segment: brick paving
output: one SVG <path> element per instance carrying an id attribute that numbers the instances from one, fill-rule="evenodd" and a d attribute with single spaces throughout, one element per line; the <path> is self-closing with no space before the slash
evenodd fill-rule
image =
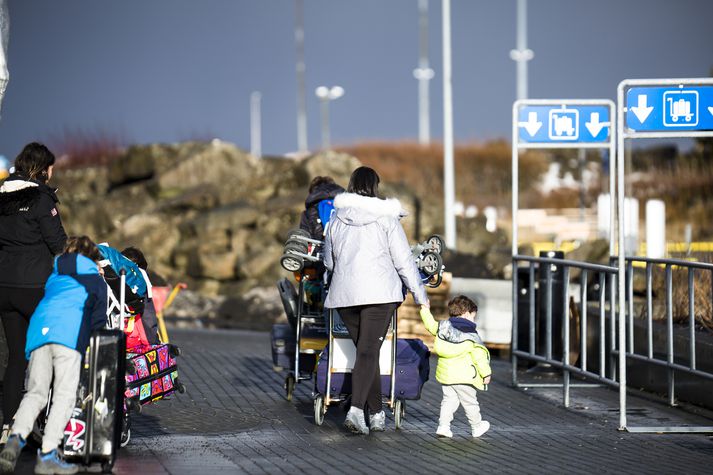
<path id="1" fill-rule="evenodd" d="M 345 413 L 338 405 L 330 408 L 321 427 L 314 425 L 310 383 L 298 384 L 293 402 L 286 402 L 282 385 L 285 374 L 272 371 L 268 333 L 237 331 L 220 332 L 176 330 L 171 335 L 185 352 L 180 362 L 180 373 L 188 392 L 147 408 L 133 419 L 132 442 L 120 452 L 115 474 L 309 473 L 445 473 L 449 472 L 542 473 L 706 473 L 713 464 L 713 439 L 703 435 L 650 435 L 617 432 L 616 393 L 603 389 L 572 390 L 572 409 L 564 409 L 555 390 L 517 390 L 509 386 L 510 370 L 506 361 L 494 361 L 495 379 L 488 392 L 479 394 L 482 413 L 492 424 L 490 431 L 480 439 L 471 439 L 462 408 L 457 414 L 453 426 L 454 438 L 448 441 L 434 437 L 441 392 L 433 376 L 424 388 L 421 400 L 406 402 L 406 417 L 402 429 L 396 432 L 388 410 L 387 431 L 366 437 L 350 435 L 340 426 Z M 658 426 L 679 414 L 647 400 L 629 397 L 632 412 L 642 418 L 642 412 Z M 20 462 L 17 473 L 32 473 L 34 456 L 26 451 Z"/>

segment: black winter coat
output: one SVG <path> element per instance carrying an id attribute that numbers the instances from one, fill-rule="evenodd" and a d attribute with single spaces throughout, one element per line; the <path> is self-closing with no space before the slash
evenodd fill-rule
<path id="1" fill-rule="evenodd" d="M 340 186 L 333 183 L 325 183 L 314 189 L 307 197 L 305 203 L 305 211 L 301 214 L 300 228 L 308 231 L 313 239 L 318 240 L 323 240 L 323 225 L 319 218 L 318 205 L 320 201 L 327 199 L 332 199 L 337 195 L 346 191 Z"/>
<path id="2" fill-rule="evenodd" d="M 67 239 L 57 208 L 58 200 L 54 191 L 45 184 L 14 174 L 7 178 L 0 187 L 0 287 L 43 288 L 52 270 L 54 257 L 62 252 Z"/>

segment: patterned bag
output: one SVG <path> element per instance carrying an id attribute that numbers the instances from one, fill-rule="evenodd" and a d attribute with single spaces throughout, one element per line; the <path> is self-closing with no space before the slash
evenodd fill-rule
<path id="1" fill-rule="evenodd" d="M 143 405 L 159 400 L 177 391 L 182 392 L 183 385 L 178 381 L 177 366 L 175 359 L 178 355 L 175 346 L 167 344 L 131 348 L 127 353 L 126 389 L 125 393 L 126 399 L 132 399 Z"/>

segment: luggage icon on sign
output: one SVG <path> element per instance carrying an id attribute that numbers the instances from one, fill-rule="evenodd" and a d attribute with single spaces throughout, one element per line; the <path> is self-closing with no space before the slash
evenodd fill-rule
<path id="1" fill-rule="evenodd" d="M 673 90 L 664 92 L 663 97 L 664 114 L 663 119 L 665 126 L 680 127 L 686 127 L 698 125 L 698 91 Z"/>
<path id="2" fill-rule="evenodd" d="M 552 140 L 573 141 L 578 139 L 579 131 L 579 111 L 576 109 L 567 109 L 563 107 L 559 109 L 553 109 L 549 111 L 549 138 Z"/>

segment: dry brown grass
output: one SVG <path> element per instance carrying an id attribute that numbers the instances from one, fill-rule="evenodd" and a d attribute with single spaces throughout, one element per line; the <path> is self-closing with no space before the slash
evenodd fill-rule
<path id="1" fill-rule="evenodd" d="M 696 324 L 713 331 L 713 292 L 711 271 L 697 270 L 694 274 L 694 311 Z M 683 268 L 672 268 L 672 311 L 673 321 L 680 324 L 689 324 L 689 313 L 688 270 Z M 666 295 L 665 272 L 664 267 L 654 267 L 652 277 L 654 299 L 653 304 L 653 318 L 659 320 L 666 320 Z M 641 315 L 645 316 L 645 306 Z"/>
<path id="2" fill-rule="evenodd" d="M 66 129 L 61 136 L 50 138 L 49 145 L 58 158 L 57 167 L 67 169 L 107 165 L 121 154 L 124 142 L 118 134 L 98 130 L 88 131 L 81 129 Z"/>
<path id="3" fill-rule="evenodd" d="M 422 195 L 439 202 L 443 199 L 443 148 L 441 144 L 422 146 L 414 142 L 369 142 L 342 148 L 339 150 L 354 155 L 366 165 L 375 168 L 385 182 L 405 184 L 416 190 Z M 479 207 L 488 206 L 509 206 L 511 197 L 511 152 L 510 143 L 499 140 L 490 142 L 457 145 L 454 153 L 457 199 L 467 204 L 474 204 Z M 523 195 L 523 201 L 536 201 L 539 196 L 534 186 L 540 175 L 546 171 L 548 161 L 543 153 L 531 152 L 520 157 L 520 185 Z"/>

